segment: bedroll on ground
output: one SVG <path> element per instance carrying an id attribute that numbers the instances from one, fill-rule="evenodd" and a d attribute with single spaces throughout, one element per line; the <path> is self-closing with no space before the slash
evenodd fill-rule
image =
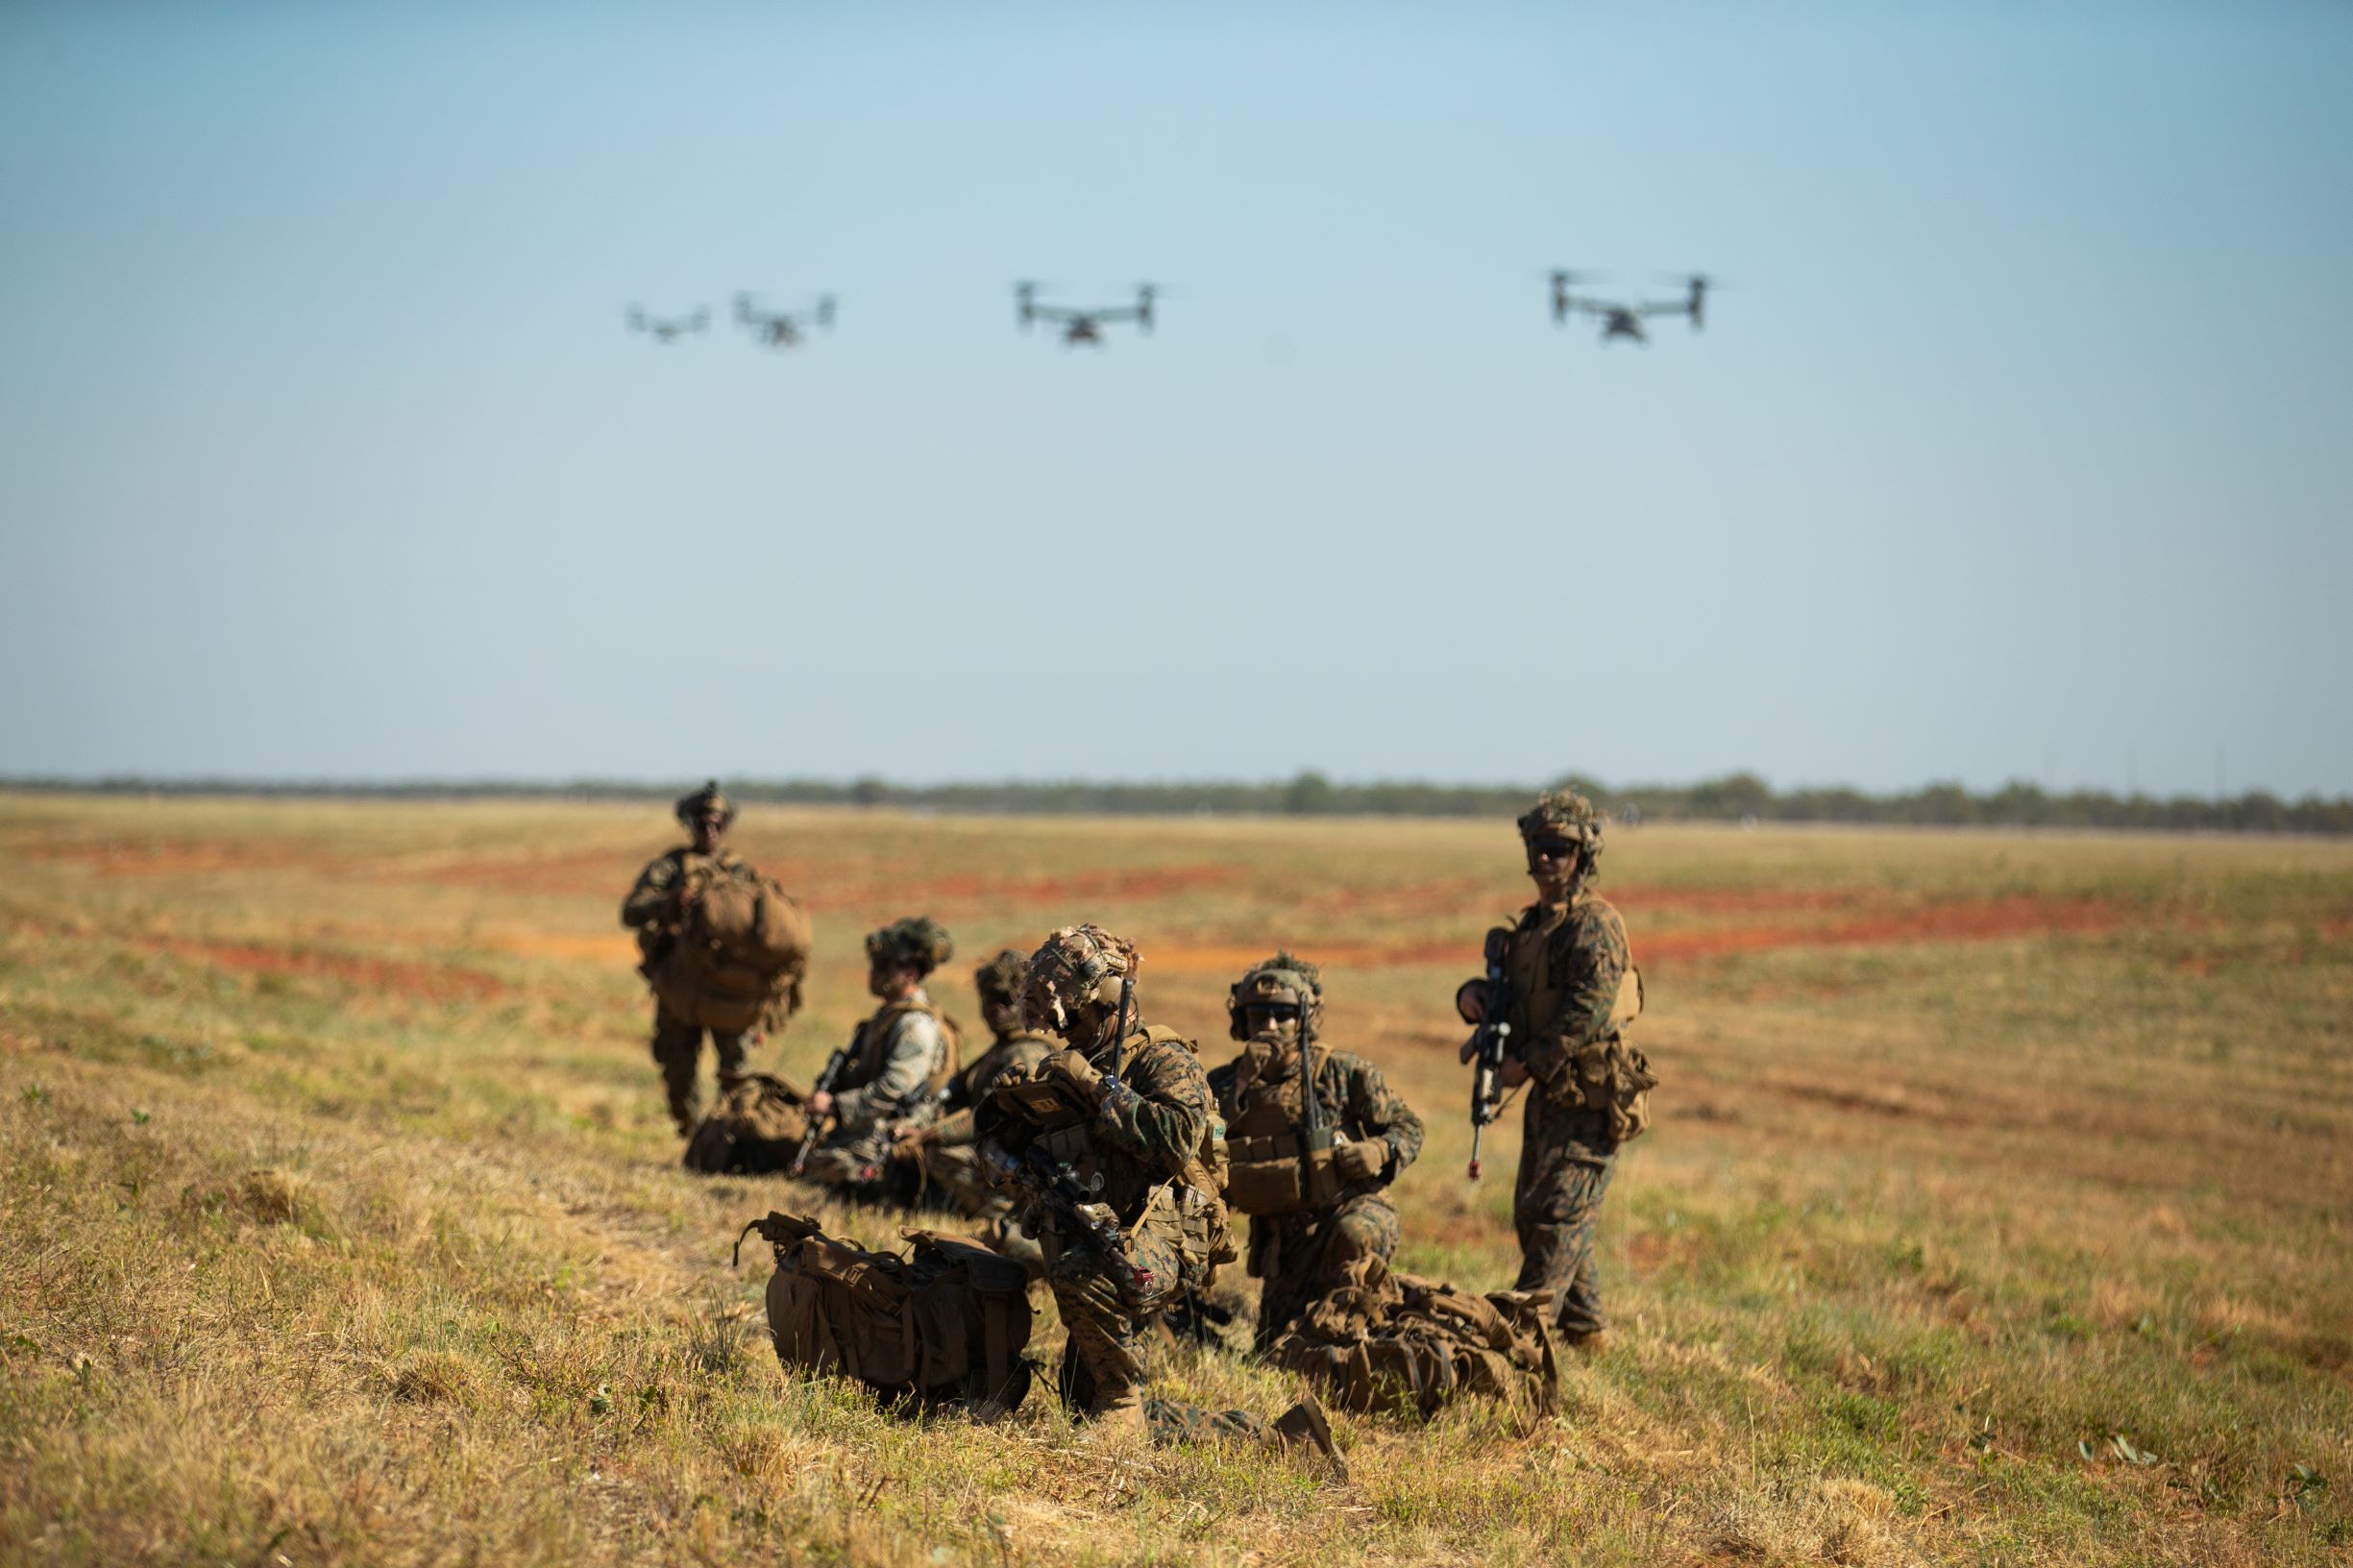
<path id="1" fill-rule="evenodd" d="M 1270 1360 L 1308 1377 L 1333 1406 L 1354 1412 L 1413 1412 L 1425 1418 L 1463 1394 L 1528 1404 L 1538 1413 L 1552 1412 L 1558 1374 L 1547 1316 L 1550 1292 L 1496 1292 L 1479 1296 L 1442 1282 L 1388 1272 L 1374 1264 L 1360 1283 L 1333 1292 L 1311 1307 L 1269 1348 Z"/>
<path id="2" fill-rule="evenodd" d="M 665 1008 L 680 1019 L 699 1027 L 733 1032 L 758 1027 L 778 1027 L 797 1009 L 813 934 L 808 915 L 773 880 L 748 872 L 738 875 L 696 876 L 686 923 L 648 975 Z"/>
<path id="3" fill-rule="evenodd" d="M 712 1110 L 698 1123 L 687 1141 L 681 1161 L 686 1169 L 712 1174 L 765 1174 L 788 1170 L 807 1131 L 806 1092 L 789 1080 L 766 1073 L 749 1073 L 725 1089 Z"/>
<path id="4" fill-rule="evenodd" d="M 904 1258 L 826 1237 L 815 1221 L 777 1212 L 745 1228 L 771 1242 L 777 1263 L 765 1293 L 771 1332 L 780 1360 L 789 1370 L 853 1378 L 886 1398 L 929 1406 L 962 1402 L 990 1416 L 1015 1410 L 1027 1393 L 1032 1370 L 1024 1356 L 1032 1326 L 1024 1267 L 969 1238 L 920 1231 L 901 1233 L 912 1245 Z"/>

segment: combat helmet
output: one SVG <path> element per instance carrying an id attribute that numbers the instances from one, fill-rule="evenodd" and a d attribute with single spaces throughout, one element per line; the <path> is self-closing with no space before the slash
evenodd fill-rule
<path id="1" fill-rule="evenodd" d="M 710 780 L 701 789 L 678 798 L 673 807 L 676 820 L 691 828 L 699 818 L 707 815 L 716 816 L 723 830 L 731 823 L 736 815 L 736 804 L 725 796 L 715 780 Z"/>
<path id="2" fill-rule="evenodd" d="M 973 976 L 976 992 L 984 1006 L 996 1005 L 1019 1006 L 1029 961 L 1028 955 L 1018 950 L 1009 948 L 1001 951 L 976 968 Z"/>
<path id="3" fill-rule="evenodd" d="M 1091 924 L 1078 924 L 1055 930 L 1029 959 L 1023 981 L 1022 998 L 1025 1016 L 1032 1025 L 1063 1032 L 1077 1015 L 1091 1008 L 1115 1009 L 1119 1005 L 1123 980 L 1131 983 L 1141 963 L 1135 945 Z"/>
<path id="4" fill-rule="evenodd" d="M 1592 877 L 1603 847 L 1604 815 L 1583 796 L 1571 790 L 1556 790 L 1542 795 L 1532 809 L 1516 820 L 1524 844 L 1531 845 L 1540 838 L 1561 838 L 1580 845 L 1579 880 Z"/>
<path id="5" fill-rule="evenodd" d="M 928 917 L 904 918 L 867 935 L 864 944 L 870 964 L 895 968 L 914 968 L 919 974 L 927 974 L 953 956 L 953 941 L 946 929 Z"/>
<path id="6" fill-rule="evenodd" d="M 1246 1010 L 1253 1005 L 1293 1005 L 1299 1007 L 1307 1028 L 1311 1031 L 1321 1024 L 1322 997 L 1319 968 L 1281 950 L 1254 967 L 1229 989 L 1229 1031 L 1232 1039 L 1244 1041 L 1251 1038 L 1245 1019 Z"/>

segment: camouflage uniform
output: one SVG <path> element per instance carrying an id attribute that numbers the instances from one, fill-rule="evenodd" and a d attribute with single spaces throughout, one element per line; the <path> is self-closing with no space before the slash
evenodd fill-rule
<path id="1" fill-rule="evenodd" d="M 908 995 L 887 1003 L 858 1027 L 849 1043 L 845 1068 L 833 1087 L 832 1128 L 822 1144 L 811 1155 L 803 1173 L 807 1179 L 826 1186 L 880 1188 L 885 1178 L 893 1132 L 900 1123 L 935 1099 L 954 1068 L 951 1028 L 919 984 Z M 953 953 L 948 933 L 926 918 L 898 921 L 867 937 L 869 958 L 877 968 L 905 966 L 926 973 Z"/>
<path id="2" fill-rule="evenodd" d="M 1423 1140 L 1423 1125 L 1370 1061 L 1316 1043 L 1311 1082 L 1321 1126 L 1333 1132 L 1336 1144 L 1375 1140 L 1384 1144 L 1377 1172 L 1364 1179 L 1343 1179 L 1335 1203 L 1298 1213 L 1251 1215 L 1247 1273 L 1262 1283 L 1254 1344 L 1262 1352 L 1311 1303 L 1348 1281 L 1351 1268 L 1375 1258 L 1385 1264 L 1393 1257 L 1399 1237 L 1398 1213 L 1381 1193 L 1418 1156 Z M 1238 1129 L 1270 1118 L 1294 1127 L 1305 1123 L 1298 1098 L 1299 1060 L 1296 1026 L 1284 1026 L 1249 1039 L 1240 1056 L 1210 1073 L 1209 1082 L 1232 1140 Z M 1253 969 L 1234 988 L 1231 1011 L 1237 1037 L 1245 1034 L 1244 1011 L 1251 999 L 1292 998 L 1311 1022 L 1321 1015 L 1321 990 L 1314 967 L 1281 954 Z"/>
<path id="3" fill-rule="evenodd" d="M 1044 1059 L 1034 1082 L 1054 1087 L 1076 1111 L 1068 1125 L 1049 1127 L 1013 1111 L 1006 1096 L 1021 1080 L 1002 1085 L 975 1116 L 979 1135 L 992 1159 L 1033 1171 L 1032 1148 L 1047 1163 L 1064 1164 L 1115 1241 L 1099 1238 L 1071 1202 L 1021 1178 L 1021 1223 L 1042 1241 L 1050 1286 L 1067 1334 L 1060 1384 L 1066 1403 L 1091 1414 L 1115 1413 L 1142 1422 L 1143 1332 L 1183 1290 L 1204 1285 L 1215 1262 L 1231 1257 L 1213 1173 L 1214 1106 L 1193 1043 L 1175 1032 L 1132 1021 L 1115 1049 L 1122 979 L 1135 971 L 1134 948 L 1091 926 L 1059 930 L 1032 958 L 1024 995 L 1029 1017 L 1056 1028 L 1072 1045 Z"/>
<path id="4" fill-rule="evenodd" d="M 749 863 L 723 845 L 708 856 L 683 845 L 669 850 L 644 867 L 621 907 L 621 923 L 636 932 L 641 954 L 641 972 L 651 978 L 654 967 L 680 933 L 677 894 L 694 873 L 707 870 L 720 875 L 750 874 Z M 676 1017 L 656 997 L 650 1053 L 663 1077 L 669 1111 L 683 1135 L 695 1126 L 699 1063 L 704 1029 Z M 749 1049 L 761 1037 L 757 1027 L 737 1031 L 710 1030 L 722 1092 L 747 1071 Z M 714 783 L 675 803 L 675 816 L 689 825 L 705 811 L 718 814 L 723 827 L 733 820 L 735 809 Z"/>
<path id="5" fill-rule="evenodd" d="M 1013 1195 L 989 1183 L 977 1148 L 976 1109 L 997 1084 L 1010 1076 L 1028 1077 L 1059 1042 L 1023 1026 L 997 1030 L 990 1049 L 952 1077 L 940 1100 L 938 1118 L 915 1129 L 919 1138 L 914 1183 L 961 1213 L 983 1221 L 983 1237 L 995 1250 L 1025 1264 L 1036 1277 L 1043 1277 L 1044 1262 L 1040 1246 L 1015 1220 Z M 1026 955 L 1008 950 L 975 970 L 975 983 L 985 1010 L 1017 1017 Z"/>
<path id="6" fill-rule="evenodd" d="M 1597 1079 L 1602 1068 L 1625 1057 L 1616 1009 L 1630 963 L 1626 931 L 1618 912 L 1590 889 L 1601 835 L 1601 817 L 1581 797 L 1564 792 L 1547 796 L 1519 822 L 1524 838 L 1567 837 L 1582 845 L 1580 869 L 1565 902 L 1531 904 L 1512 926 L 1498 931 L 1513 993 L 1509 1018 L 1514 1053 L 1530 1071 L 1513 1214 L 1524 1262 L 1514 1288 L 1556 1292 L 1556 1324 L 1571 1345 L 1600 1333 L 1605 1325 L 1594 1248 L 1597 1220 L 1621 1140 L 1638 1130 Z"/>

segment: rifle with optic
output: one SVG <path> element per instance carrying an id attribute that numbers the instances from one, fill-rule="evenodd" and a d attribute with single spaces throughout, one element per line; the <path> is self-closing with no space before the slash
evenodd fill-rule
<path id="1" fill-rule="evenodd" d="M 1505 962 L 1507 943 L 1495 940 L 1496 932 L 1487 943 L 1483 994 L 1469 1045 L 1474 1071 L 1470 1106 L 1473 1139 L 1467 1177 L 1474 1182 L 1482 1178 L 1481 1145 L 1484 1127 L 1500 1117 L 1504 1065 L 1512 1053 L 1511 1028 L 1508 1019 L 1512 1004 L 1512 989 Z M 1457 992 L 1457 1008 L 1469 1022 L 1468 994 L 1479 982 L 1469 982 Z"/>

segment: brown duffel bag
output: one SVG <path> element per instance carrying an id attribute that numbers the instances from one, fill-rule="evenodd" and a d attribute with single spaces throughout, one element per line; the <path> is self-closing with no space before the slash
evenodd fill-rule
<path id="1" fill-rule="evenodd" d="M 699 1027 L 733 1032 L 755 1028 L 779 1029 L 797 1009 L 813 934 L 806 912 L 772 880 L 746 870 L 737 875 L 695 873 L 694 895 L 684 926 L 646 972 L 665 1008 L 681 1020 Z"/>
<path id="2" fill-rule="evenodd" d="M 1311 1379 L 1333 1407 L 1356 1412 L 1407 1412 L 1426 1418 L 1457 1397 L 1467 1394 L 1507 1401 L 1526 1401 L 1540 1415 L 1554 1409 L 1558 1373 L 1547 1315 L 1551 1292 L 1500 1291 L 1479 1296 L 1439 1281 L 1387 1272 L 1378 1262 L 1367 1265 L 1359 1283 L 1335 1290 L 1309 1308 L 1270 1347 L 1269 1360 Z"/>
<path id="3" fill-rule="evenodd" d="M 853 1241 L 827 1237 L 816 1221 L 772 1212 L 745 1228 L 744 1237 L 756 1232 L 773 1247 L 777 1265 L 765 1293 L 771 1332 L 780 1360 L 789 1370 L 853 1378 L 887 1399 L 929 1406 L 963 1402 L 990 1414 L 1011 1412 L 1027 1394 L 1032 1369 L 1024 1355 L 1032 1326 L 1025 1268 L 971 1238 L 923 1231 L 902 1232 L 911 1246 L 906 1256 L 869 1250 Z"/>
<path id="4" fill-rule="evenodd" d="M 724 1090 L 711 1111 L 698 1122 L 686 1144 L 681 1161 L 686 1169 L 712 1174 L 764 1174 L 788 1170 L 808 1130 L 805 1091 L 789 1080 L 766 1073 L 747 1073 Z"/>

